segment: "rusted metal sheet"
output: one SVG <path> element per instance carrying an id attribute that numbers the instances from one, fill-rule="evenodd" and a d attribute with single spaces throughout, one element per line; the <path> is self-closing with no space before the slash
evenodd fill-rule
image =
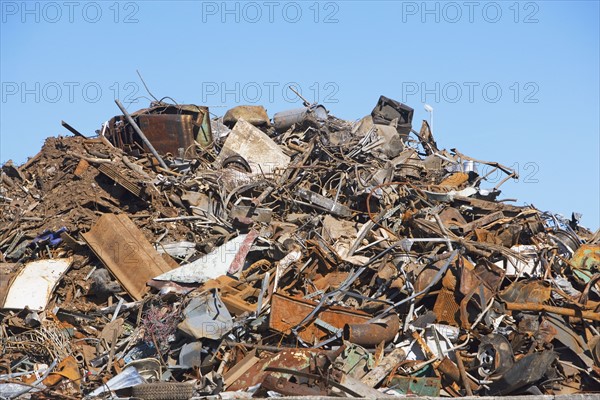
<path id="1" fill-rule="evenodd" d="M 81 177 L 88 168 L 90 164 L 85 160 L 81 158 L 73 174 L 78 177 L 81 178 Z"/>
<path id="2" fill-rule="evenodd" d="M 439 378 L 418 377 L 406 376 L 394 376 L 389 382 L 387 386 L 395 388 L 393 390 L 403 395 L 412 395 L 421 396 L 436 397 L 440 395 L 441 382 Z"/>
<path id="3" fill-rule="evenodd" d="M 446 288 L 442 288 L 439 293 L 433 308 L 433 311 L 437 317 L 437 321 L 441 323 L 447 323 L 454 326 L 460 326 L 460 305 L 457 300 L 454 292 Z"/>
<path id="4" fill-rule="evenodd" d="M 236 254 L 234 259 L 230 265 L 228 271 L 229 274 L 239 276 L 244 265 L 247 256 L 254 242 L 259 235 L 258 231 L 252 229 L 247 235 L 240 246 Z"/>
<path id="5" fill-rule="evenodd" d="M 471 231 L 474 229 L 479 228 L 483 226 L 491 223 L 500 219 L 504 218 L 504 215 L 502 211 L 497 211 L 476 220 L 472 222 L 466 224 L 461 227 L 461 230 L 466 233 Z"/>
<path id="6" fill-rule="evenodd" d="M 279 378 L 269 375 L 264 378 L 261 387 L 267 390 L 272 390 L 285 396 L 328 396 L 328 391 L 315 386 L 304 385 L 292 382 L 282 377 Z"/>
<path id="7" fill-rule="evenodd" d="M 131 117 L 154 148 L 160 153 L 170 153 L 178 157 L 178 149 L 183 147 L 186 157 L 193 157 L 197 155 L 195 149 L 195 141 L 204 147 L 212 143 L 212 136 L 208 108 L 194 105 L 174 105 L 162 103 L 152 103 L 150 108 L 139 110 L 131 114 Z M 109 120 L 107 137 L 112 144 L 133 154 L 139 154 L 149 150 L 124 116 L 117 116 Z"/>
<path id="8" fill-rule="evenodd" d="M 506 302 L 525 303 L 535 303 L 540 304 L 549 300 L 551 296 L 551 287 L 547 282 L 536 280 L 529 280 L 525 281 L 519 281 L 512 284 L 500 293 L 499 297 Z"/>
<path id="9" fill-rule="evenodd" d="M 82 234 L 83 238 L 102 262 L 115 276 L 121 284 L 135 300 L 141 300 L 146 286 L 146 282 L 156 276 L 171 270 L 171 268 L 152 246 L 143 234 L 125 214 L 103 214 L 89 232 Z"/>
<path id="10" fill-rule="evenodd" d="M 456 383 L 457 384 L 461 384 L 461 378 L 460 371 L 457 365 L 451 360 L 446 356 L 441 361 L 437 366 L 437 369 L 447 381 Z"/>
<path id="11" fill-rule="evenodd" d="M 459 227 L 467 223 L 462 215 L 457 209 L 453 208 L 448 208 L 444 210 L 439 214 L 441 220 L 445 227 L 450 228 L 454 228 Z"/>
<path id="12" fill-rule="evenodd" d="M 299 371 L 307 369 L 310 365 L 312 357 L 319 352 L 318 350 L 302 349 L 293 349 L 289 350 L 284 350 L 270 357 L 264 359 L 259 362 L 255 363 L 242 374 L 238 376 L 236 380 L 230 386 L 227 390 L 234 391 L 246 388 L 261 383 L 264 378 L 268 373 L 264 371 L 268 367 L 287 368 Z M 290 375 L 275 373 L 270 374 L 277 377 L 289 377 Z M 226 382 L 230 382 L 229 378 Z"/>
<path id="13" fill-rule="evenodd" d="M 134 195 L 139 198 L 145 198 L 145 185 L 141 185 L 133 182 L 122 174 L 115 168 L 107 164 L 100 164 L 97 169 L 103 174 L 112 180 L 116 183 L 121 186 Z"/>
<path id="14" fill-rule="evenodd" d="M 334 327 L 339 329 L 343 328 L 345 324 L 364 324 L 371 318 L 370 315 L 352 309 L 334 306 L 323 306 L 316 314 L 312 320 L 307 322 L 298 332 L 298 336 L 303 340 L 312 344 L 315 340 L 320 340 L 330 335 L 330 332 L 314 323 L 317 318 L 322 321 Z M 278 293 L 274 293 L 272 298 L 271 305 L 271 313 L 269 325 L 270 328 L 282 333 L 289 334 L 294 327 L 301 323 L 304 318 L 314 310 L 316 304 L 308 301 L 284 296 Z"/>
<path id="15" fill-rule="evenodd" d="M 10 288 L 10 284 L 15 275 L 18 269 L 18 265 L 15 263 L 0 263 L 0 305 L 4 304 L 4 301 L 8 292 Z"/>
<path id="16" fill-rule="evenodd" d="M 464 267 L 462 269 L 459 286 L 460 291 L 463 295 L 467 295 L 475 290 L 479 290 L 480 285 L 486 299 L 489 299 L 493 295 L 495 295 L 504 277 L 504 271 L 491 263 L 487 263 L 487 266 L 480 264 L 473 266 L 464 258 L 462 259 Z"/>
<path id="17" fill-rule="evenodd" d="M 195 156 L 193 125 L 193 120 L 191 115 L 172 114 L 150 114 L 146 115 L 139 115 L 137 118 L 140 128 L 158 152 L 162 154 L 169 153 L 174 155 L 178 155 L 178 149 L 182 148 L 187 151 L 188 156 Z"/>
<path id="18" fill-rule="evenodd" d="M 227 388 L 237 381 L 239 378 L 257 363 L 261 360 L 256 356 L 256 349 L 251 350 L 241 361 L 236 364 L 223 375 L 224 387 Z"/>
<path id="19" fill-rule="evenodd" d="M 459 187 L 468 181 L 469 177 L 470 176 L 466 173 L 462 172 L 457 172 L 453 174 L 444 179 L 439 185 L 439 186 L 448 187 L 452 187 L 457 188 Z"/>

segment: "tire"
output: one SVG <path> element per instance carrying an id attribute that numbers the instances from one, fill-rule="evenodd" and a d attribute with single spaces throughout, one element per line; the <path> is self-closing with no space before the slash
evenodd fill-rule
<path id="1" fill-rule="evenodd" d="M 193 395 L 193 388 L 192 384 L 168 382 L 159 382 L 155 383 L 151 383 L 138 385 L 132 388 L 132 393 L 133 397 L 145 400 L 189 400 Z"/>

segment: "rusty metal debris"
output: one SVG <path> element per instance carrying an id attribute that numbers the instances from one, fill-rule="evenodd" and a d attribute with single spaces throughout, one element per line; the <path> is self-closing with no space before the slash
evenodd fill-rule
<path id="1" fill-rule="evenodd" d="M 579 220 L 500 200 L 500 186 L 518 173 L 498 163 L 480 160 L 440 146 L 448 140 L 423 121 L 419 132 L 413 129 L 413 108 L 382 95 L 371 112 L 356 121 L 341 120 L 323 106 L 303 100 L 303 107 L 268 115 L 263 106 L 238 106 L 211 120 L 208 107 L 154 102 L 148 108 L 130 113 L 117 101 L 122 113 L 103 124 L 95 137 L 61 122 L 74 136 L 48 138 L 41 151 L 19 167 L 8 161 L 0 171 L 0 396 L 4 398 L 68 398 L 126 396 L 149 398 L 312 396 L 336 397 L 558 395 L 600 392 L 600 235 L 577 224 Z"/>

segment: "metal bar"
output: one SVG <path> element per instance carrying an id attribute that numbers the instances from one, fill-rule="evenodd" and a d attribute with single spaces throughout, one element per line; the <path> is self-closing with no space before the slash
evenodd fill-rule
<path id="1" fill-rule="evenodd" d="M 598 313 L 591 311 L 580 310 L 568 308 L 552 306 L 544 304 L 530 303 L 513 303 L 507 302 L 505 304 L 507 310 L 521 311 L 544 312 L 552 313 L 565 316 L 576 317 L 596 321 L 600 321 L 600 313 Z"/>
<path id="2" fill-rule="evenodd" d="M 87 137 L 78 131 L 70 125 L 64 121 L 62 119 L 61 121 L 61 125 L 72 133 L 77 136 L 82 137 L 87 139 Z"/>

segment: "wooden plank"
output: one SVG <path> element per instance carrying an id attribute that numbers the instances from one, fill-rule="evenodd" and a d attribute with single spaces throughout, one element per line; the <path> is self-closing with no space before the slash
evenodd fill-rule
<path id="1" fill-rule="evenodd" d="M 155 277 L 171 270 L 171 268 L 132 221 L 124 214 L 103 214 L 89 232 L 82 234 L 83 238 L 102 262 L 112 273 L 131 296 L 136 300 L 141 300 L 146 288 L 146 282 Z"/>

